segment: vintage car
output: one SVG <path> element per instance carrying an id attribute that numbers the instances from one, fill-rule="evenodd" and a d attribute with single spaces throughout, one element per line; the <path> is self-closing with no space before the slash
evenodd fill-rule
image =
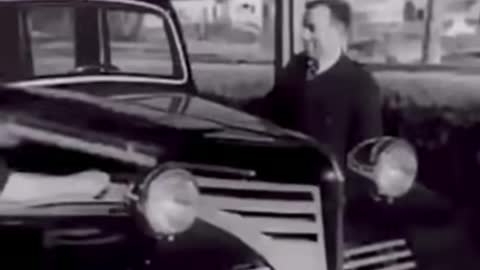
<path id="1" fill-rule="evenodd" d="M 2 151 L 10 169 L 65 177 L 92 168 L 107 172 L 112 178 L 112 185 L 103 195 L 93 198 L 71 196 L 19 203 L 6 202 L 0 209 L 0 228 L 6 243 L 6 253 L 15 267 L 57 269 L 103 268 L 114 269 L 188 269 L 195 267 L 219 269 L 352 269 L 396 267 L 410 269 L 416 266 L 406 241 L 395 234 L 345 244 L 343 237 L 344 177 L 328 148 L 301 134 L 278 127 L 269 122 L 198 96 L 180 26 L 170 2 L 162 0 L 151 3 L 127 0 L 60 1 L 0 1 L 0 15 L 4 23 L 0 27 L 4 40 L 0 45 L 0 77 L 4 85 L 0 92 L 0 108 L 4 129 L 23 140 L 19 146 Z M 380 176 L 385 184 L 394 180 L 413 182 L 417 166 L 415 154 L 408 143 L 391 137 L 381 137 L 361 144 L 350 155 L 352 168 L 368 179 L 373 191 L 378 191 Z M 141 16 L 141 25 L 133 36 L 118 33 L 117 17 Z M 12 259 L 20 253 L 28 252 L 30 260 Z M 42 19 L 48 14 L 58 14 L 58 21 Z"/>
<path id="2" fill-rule="evenodd" d="M 2 88 L 2 129 L 23 142 L 12 148 L 3 148 L 3 156 L 11 170 L 61 177 L 67 177 L 92 168 L 109 173 L 112 183 L 105 192 L 95 197 L 78 194 L 73 190 L 64 196 L 40 198 L 33 200 L 0 202 L 0 228 L 7 265 L 28 269 L 186 269 L 194 267 L 216 269 L 327 269 L 327 248 L 337 248 L 337 230 L 326 233 L 328 220 L 335 221 L 335 195 L 321 195 L 315 181 L 333 181 L 325 187 L 334 190 L 341 176 L 329 156 L 320 151 L 308 140 L 274 127 L 260 131 L 247 126 L 237 128 L 212 121 L 143 106 L 120 103 L 68 91 L 38 89 Z M 183 94 L 169 93 L 163 98 L 187 98 Z M 29 260 L 17 260 L 18 256 L 27 256 Z M 192 104 L 202 101 L 192 98 Z M 295 153 L 296 160 L 289 158 Z"/>
<path id="3" fill-rule="evenodd" d="M 59 182 L 74 178 L 83 172 L 95 169 L 109 174 L 110 182 L 103 191 L 93 194 L 80 192 L 72 184 L 72 189 L 53 197 L 40 194 L 17 200 L 15 194 L 6 199 L 0 194 L 0 233 L 2 237 L 2 253 L 5 264 L 26 269 L 187 269 L 194 267 L 215 269 L 360 269 L 367 266 L 406 265 L 405 259 L 412 254 L 406 249 L 404 240 L 383 241 L 350 249 L 344 254 L 352 260 L 343 266 L 336 256 L 343 256 L 342 229 L 342 176 L 333 159 L 314 142 L 305 137 L 266 124 L 263 132 L 247 127 L 240 128 L 194 117 L 96 97 L 68 90 L 1 87 L 1 155 L 12 173 L 27 172 L 31 175 L 56 177 Z M 388 160 L 410 148 L 401 141 L 391 138 L 380 138 L 361 144 L 352 154 L 353 162 L 362 172 L 390 173 L 383 167 L 403 165 Z M 371 164 L 360 157 L 378 155 L 378 160 Z M 16 259 L 24 255 L 28 260 Z"/>

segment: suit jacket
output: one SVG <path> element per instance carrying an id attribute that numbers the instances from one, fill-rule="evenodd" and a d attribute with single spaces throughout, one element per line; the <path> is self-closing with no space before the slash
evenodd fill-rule
<path id="1" fill-rule="evenodd" d="M 380 90 L 372 76 L 364 67 L 343 55 L 341 60 L 328 71 L 328 79 L 323 79 L 319 81 L 322 85 L 306 81 L 307 64 L 308 58 L 304 53 L 294 56 L 282 71 L 273 89 L 265 97 L 255 100 L 248 105 L 247 110 L 271 121 L 283 127 L 303 132 L 331 148 L 335 153 L 343 167 L 345 155 L 353 146 L 366 139 L 382 135 L 381 97 Z"/>
<path id="2" fill-rule="evenodd" d="M 359 176 L 346 169 L 346 155 L 354 146 L 364 140 L 383 135 L 380 89 L 371 74 L 361 65 L 351 60 L 345 55 L 329 70 L 320 76 L 318 81 L 314 80 L 307 82 L 306 77 L 308 57 L 304 53 L 294 56 L 282 71 L 272 91 L 264 97 L 251 102 L 247 107 L 248 111 L 270 120 L 280 126 L 302 132 L 312 137 L 334 153 L 347 178 L 359 178 Z M 367 185 L 360 180 L 347 184 L 347 192 L 364 193 Z"/>

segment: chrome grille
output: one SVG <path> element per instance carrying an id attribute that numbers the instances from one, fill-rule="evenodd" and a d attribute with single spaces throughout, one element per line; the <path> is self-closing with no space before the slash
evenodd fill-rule
<path id="1" fill-rule="evenodd" d="M 410 249 L 406 240 L 402 239 L 395 239 L 386 241 L 373 243 L 353 248 L 347 249 L 344 254 L 344 270 L 408 270 L 417 269 L 417 265 L 414 259 L 413 253 Z"/>
<path id="2" fill-rule="evenodd" d="M 282 269 L 326 269 L 326 256 L 325 252 L 322 215 L 320 193 L 316 186 L 264 182 L 236 179 L 224 179 L 198 176 L 198 183 L 201 193 L 202 203 L 209 207 L 225 212 L 240 218 L 264 236 L 273 243 L 273 247 L 281 262 Z"/>

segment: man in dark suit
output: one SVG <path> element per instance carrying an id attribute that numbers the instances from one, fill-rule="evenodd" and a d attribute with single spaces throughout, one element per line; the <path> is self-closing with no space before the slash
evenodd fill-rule
<path id="1" fill-rule="evenodd" d="M 346 176 L 346 183 L 348 203 L 344 230 L 346 242 L 368 242 L 378 238 L 388 238 L 390 234 L 407 237 L 410 241 L 419 262 L 428 269 L 435 269 L 443 262 L 455 260 L 456 256 L 444 256 L 445 260 L 440 260 L 431 253 L 445 254 L 433 243 L 438 242 L 448 246 L 449 250 L 467 246 L 468 238 L 463 222 L 464 218 L 459 219 L 455 208 L 447 199 L 418 183 L 404 196 L 394 201 L 393 205 L 375 202 L 368 195 L 368 185 L 365 180 L 348 170 L 346 163 L 346 155 L 353 146 L 366 139 L 383 135 L 380 90 L 371 74 L 360 65 L 347 56 L 345 50 L 346 38 L 351 21 L 349 5 L 339 0 L 315 0 L 307 3 L 303 26 L 304 51 L 293 58 L 283 70 L 273 90 L 265 97 L 249 104 L 248 110 L 268 119 L 281 126 L 308 134 L 331 150 L 335 155 Z M 437 235 L 435 241 L 429 241 L 426 232 Z M 472 248 L 463 248 L 461 253 L 471 254 Z M 449 237 L 440 237 L 440 232 L 446 233 Z M 428 268 L 431 258 L 433 267 Z M 477 265 L 470 262 L 464 262 L 468 265 Z M 454 266 L 446 269 L 456 269 Z"/>
<path id="2" fill-rule="evenodd" d="M 303 37 L 304 51 L 294 57 L 283 70 L 273 90 L 265 97 L 249 104 L 247 110 L 270 120 L 283 127 L 299 131 L 311 136 L 333 152 L 347 179 L 346 189 L 347 197 L 350 202 L 349 212 L 364 220 L 368 212 L 364 209 L 380 210 L 376 207 L 371 208 L 372 204 L 377 204 L 369 197 L 371 185 L 363 178 L 348 170 L 346 163 L 347 153 L 356 145 L 365 140 L 383 135 L 380 90 L 372 75 L 358 63 L 350 59 L 345 51 L 351 19 L 351 11 L 349 5 L 341 0 L 317 0 L 308 2 L 303 20 Z M 441 209 L 433 212 L 448 212 L 449 207 L 434 194 L 420 185 L 415 185 L 411 192 L 396 204 L 398 208 L 395 215 L 397 221 L 402 220 L 407 222 L 407 215 L 413 214 L 413 220 L 425 213 L 431 214 L 433 209 Z M 389 207 L 384 209 L 387 216 L 395 212 Z M 367 217 L 367 221 L 374 220 Z"/>
<path id="3" fill-rule="evenodd" d="M 352 147 L 363 140 L 382 135 L 380 91 L 372 76 L 360 65 L 351 60 L 344 51 L 347 35 L 350 24 L 350 8 L 346 2 L 332 0 L 320 0 L 308 2 L 303 24 L 303 34 L 304 52 L 294 57 L 284 70 L 274 88 L 259 105 L 258 113 L 281 126 L 306 133 L 331 149 L 336 155 L 341 166 L 344 167 L 346 154 Z"/>

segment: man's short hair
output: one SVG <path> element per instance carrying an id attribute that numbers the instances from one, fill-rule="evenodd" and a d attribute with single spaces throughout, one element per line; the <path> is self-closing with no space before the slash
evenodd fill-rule
<path id="1" fill-rule="evenodd" d="M 351 9 L 350 4 L 346 2 L 341 0 L 311 0 L 313 1 L 308 1 L 306 5 L 306 9 L 312 9 L 320 5 L 323 5 L 328 7 L 335 18 L 342 23 L 343 23 L 346 28 L 349 28 L 351 24 Z"/>

